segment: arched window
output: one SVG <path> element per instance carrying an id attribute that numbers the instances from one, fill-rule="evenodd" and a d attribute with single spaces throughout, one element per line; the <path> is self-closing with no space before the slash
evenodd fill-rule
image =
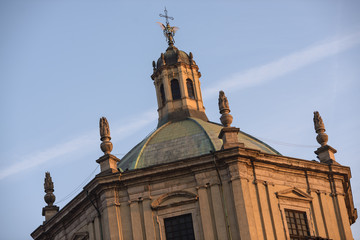
<path id="1" fill-rule="evenodd" d="M 195 99 L 195 97 L 193 83 L 190 79 L 187 79 L 186 82 L 188 92 L 188 96 L 192 99 Z"/>
<path id="2" fill-rule="evenodd" d="M 162 83 L 160 87 L 160 92 L 161 102 L 164 107 L 166 100 L 165 96 L 164 87 Z"/>
<path id="3" fill-rule="evenodd" d="M 180 89 L 178 80 L 177 79 L 173 79 L 172 81 L 171 79 L 171 89 L 173 100 L 176 100 L 181 99 Z"/>

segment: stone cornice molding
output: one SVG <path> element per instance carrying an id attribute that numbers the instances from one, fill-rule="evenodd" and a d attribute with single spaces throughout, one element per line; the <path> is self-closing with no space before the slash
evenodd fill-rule
<path id="1" fill-rule="evenodd" d="M 190 65 L 187 64 L 182 62 L 177 63 L 172 65 L 164 65 L 162 66 L 154 72 L 151 76 L 151 77 L 154 81 L 164 70 L 168 70 L 175 69 L 179 67 L 183 67 L 188 68 L 192 70 L 194 70 L 198 72 L 199 73 L 199 78 L 201 77 L 201 73 L 197 71 L 199 70 L 199 68 L 196 64 Z"/>

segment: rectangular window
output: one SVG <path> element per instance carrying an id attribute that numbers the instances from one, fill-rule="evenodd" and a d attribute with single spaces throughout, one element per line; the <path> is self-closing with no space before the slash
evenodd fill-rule
<path id="1" fill-rule="evenodd" d="M 166 236 L 166 240 L 195 240 L 193 225 L 192 219 L 192 215 L 190 214 L 187 214 L 183 215 L 167 218 L 164 219 L 165 230 Z"/>
<path id="2" fill-rule="evenodd" d="M 293 210 L 285 209 L 285 214 L 289 232 L 290 238 L 290 240 L 302 240 L 309 239 L 310 233 L 308 224 L 306 214 L 305 212 L 297 211 Z"/>

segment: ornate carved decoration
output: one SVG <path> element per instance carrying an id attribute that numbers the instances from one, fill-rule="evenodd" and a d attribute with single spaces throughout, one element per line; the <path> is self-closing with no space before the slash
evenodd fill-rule
<path id="1" fill-rule="evenodd" d="M 222 115 L 220 118 L 222 124 L 226 127 L 230 127 L 231 124 L 233 119 L 232 115 L 228 113 L 230 113 L 229 103 L 226 96 L 225 97 L 225 93 L 221 90 L 220 92 L 219 90 L 219 100 L 218 98 L 219 111 Z"/>
<path id="2" fill-rule="evenodd" d="M 100 118 L 99 126 L 100 130 L 100 139 L 102 142 L 100 146 L 101 150 L 106 154 L 110 154 L 111 150 L 112 152 L 113 147 L 112 143 L 110 141 L 111 139 L 110 134 L 110 130 L 108 122 L 106 118 L 105 117 L 101 117 L 103 118 Z"/>
<path id="3" fill-rule="evenodd" d="M 166 208 L 168 207 L 180 205 L 190 203 L 197 201 L 198 197 L 196 194 L 186 191 L 176 191 L 168 193 L 167 193 L 161 196 L 151 203 L 151 208 L 154 209 Z M 170 203 L 167 202 L 171 199 Z"/>
<path id="4" fill-rule="evenodd" d="M 328 135 L 324 132 L 326 131 L 325 128 L 324 123 L 318 111 L 315 111 L 314 114 L 314 119 L 313 117 L 315 132 L 318 134 L 316 138 L 318 142 L 321 146 L 323 146 L 327 145 L 328 139 Z"/>
<path id="5" fill-rule="evenodd" d="M 50 175 L 50 172 L 46 172 L 45 174 L 44 185 L 45 193 L 46 193 L 44 197 L 45 202 L 49 205 L 47 206 L 53 206 L 53 204 L 55 201 L 55 195 L 53 194 L 54 190 L 54 185 L 52 181 L 52 179 Z"/>
<path id="6" fill-rule="evenodd" d="M 173 26 L 175 27 L 171 27 L 168 20 L 170 20 L 168 19 L 174 20 L 174 18 L 167 15 L 167 12 L 166 7 L 164 11 L 165 15 L 161 14 L 159 14 L 160 17 L 164 17 L 166 20 L 166 25 L 163 24 L 159 22 L 156 22 L 159 24 L 163 31 L 163 33 L 166 38 L 169 45 L 171 46 L 175 43 L 174 38 L 176 31 L 180 28 Z"/>

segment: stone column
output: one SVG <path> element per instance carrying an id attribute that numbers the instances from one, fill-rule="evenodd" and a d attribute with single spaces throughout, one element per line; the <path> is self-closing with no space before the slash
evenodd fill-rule
<path id="1" fill-rule="evenodd" d="M 195 96 L 196 102 L 197 100 L 199 110 L 204 110 L 203 102 L 202 97 L 200 82 L 199 78 L 200 74 L 199 73 L 195 68 L 196 67 L 191 67 L 191 72 L 192 72 L 194 88 Z"/>
<path id="2" fill-rule="evenodd" d="M 171 79 L 168 78 L 168 71 L 165 69 L 164 69 L 159 77 L 161 78 L 160 82 L 162 82 L 164 86 L 164 89 L 166 101 L 172 101 L 172 97 L 170 83 Z"/>
<path id="3" fill-rule="evenodd" d="M 179 84 L 181 95 L 182 98 L 186 97 L 187 99 L 188 95 L 186 84 L 186 80 L 183 75 L 183 68 L 181 65 L 177 67 L 179 80 Z M 184 105 L 184 102 L 183 103 Z"/>
<path id="4" fill-rule="evenodd" d="M 160 89 L 161 83 L 159 85 L 157 81 L 152 82 L 154 83 L 156 93 L 157 97 L 158 109 L 159 109 L 164 106 L 162 104 L 161 93 Z M 164 91 L 165 93 L 165 90 Z M 166 101 L 166 98 L 165 99 Z"/>

